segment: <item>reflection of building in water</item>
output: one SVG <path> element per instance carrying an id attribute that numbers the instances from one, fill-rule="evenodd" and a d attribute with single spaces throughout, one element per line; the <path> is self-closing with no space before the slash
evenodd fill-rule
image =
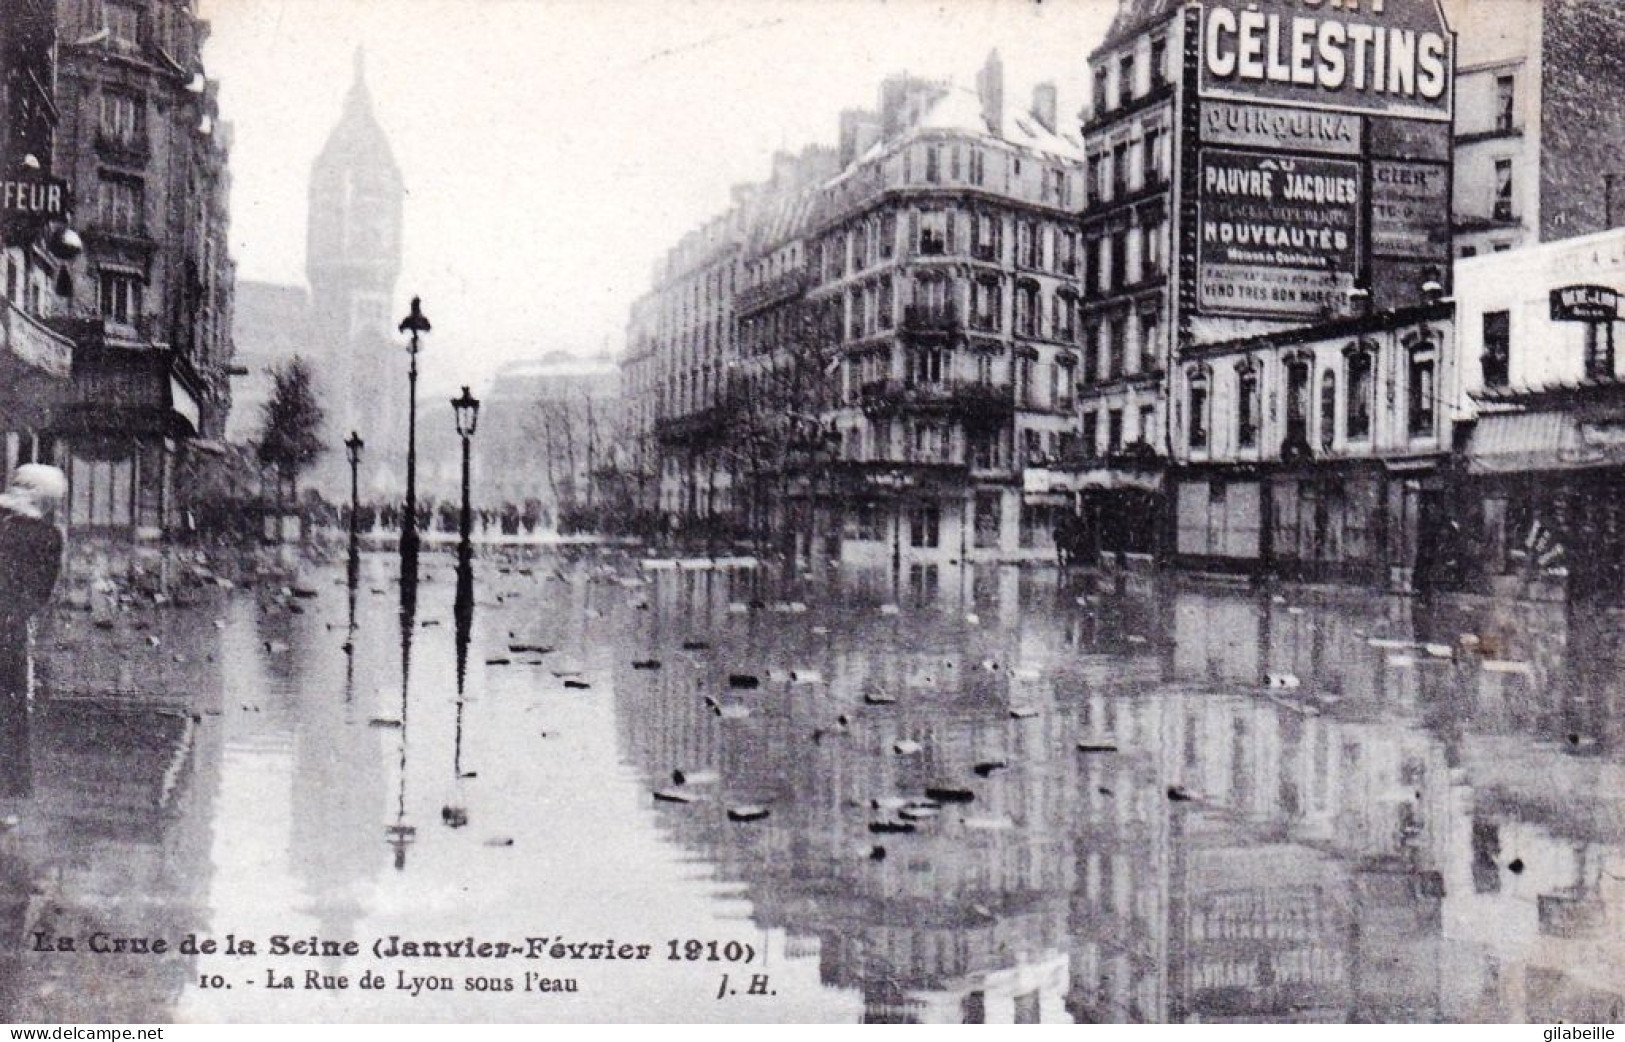
<path id="1" fill-rule="evenodd" d="M 662 583 L 653 594 L 668 619 L 689 616 L 715 643 L 679 669 L 620 674 L 616 687 L 629 756 L 659 786 L 674 767 L 720 775 L 710 803 L 671 808 L 661 819 L 727 878 L 747 881 L 754 918 L 817 947 L 825 983 L 861 991 L 872 1019 L 1301 1020 L 1571 1019 L 1607 1015 L 1617 1000 L 1618 958 L 1608 950 L 1624 822 L 1606 754 L 1620 680 L 1599 680 L 1620 653 L 1576 654 L 1618 639 L 1526 617 L 1544 653 L 1529 657 L 1490 621 L 1395 599 L 1358 600 L 1289 589 L 1276 599 L 1229 589 L 1057 587 L 1053 581 L 942 568 L 896 623 L 853 625 L 890 596 L 883 586 L 843 599 L 838 613 L 760 611 L 728 613 L 745 579 Z M 877 797 L 917 795 L 946 784 L 970 791 L 973 802 L 947 805 L 913 835 L 871 835 Z M 1505 687 L 1522 669 L 1551 705 L 1529 713 L 1508 712 Z M 772 816 L 749 826 L 724 821 L 718 804 L 762 803 Z M 1439 643 L 1478 632 L 1506 661 Z M 766 680 L 768 669 L 817 671 L 826 684 Z M 764 676 L 761 689 L 734 692 L 721 685 L 730 671 Z M 643 636 L 656 648 L 687 638 L 648 621 Z M 703 696 L 749 715 L 719 717 Z M 898 740 L 919 743 L 917 754 L 897 755 Z"/>

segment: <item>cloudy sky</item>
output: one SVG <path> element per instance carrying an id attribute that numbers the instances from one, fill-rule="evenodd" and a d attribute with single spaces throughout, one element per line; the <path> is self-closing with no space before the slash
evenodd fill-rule
<path id="1" fill-rule="evenodd" d="M 242 278 L 303 284 L 305 197 L 309 166 L 338 115 L 351 76 L 353 51 L 363 45 L 377 115 L 392 141 L 406 181 L 405 262 L 398 297 L 421 294 L 436 331 L 425 374 L 431 386 L 482 381 L 503 362 L 561 349 L 581 353 L 620 349 L 628 304 L 648 287 L 649 267 L 682 233 L 726 207 L 731 184 L 763 178 L 774 150 L 833 140 L 841 108 L 873 104 L 880 79 L 897 70 L 970 82 L 991 47 L 1005 58 L 1008 96 L 1025 98 L 1038 80 L 1058 82 L 1063 120 L 1080 109 L 1083 62 L 1115 10 L 1115 0 L 546 0 L 200 0 L 214 30 L 205 53 L 210 75 L 221 81 L 223 115 L 234 125 L 232 238 Z"/>

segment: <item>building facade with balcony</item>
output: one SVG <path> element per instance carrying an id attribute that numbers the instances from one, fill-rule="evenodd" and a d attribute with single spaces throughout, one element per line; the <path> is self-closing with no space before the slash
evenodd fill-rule
<path id="1" fill-rule="evenodd" d="M 829 370 L 837 380 L 827 421 L 833 464 L 829 480 L 831 526 L 838 525 L 841 557 L 871 563 L 938 557 L 957 560 L 1051 558 L 1056 513 L 1068 505 L 1066 497 L 1024 486 L 1023 473 L 1075 451 L 1077 374 L 1079 366 L 1079 239 L 1072 217 L 1083 188 L 1080 142 L 1058 128 L 1054 86 L 1039 84 L 1029 107 L 1005 98 L 1003 65 L 995 52 L 978 74 L 975 90 L 909 80 L 888 80 L 866 136 L 875 142 L 821 191 L 815 224 L 809 231 L 810 300 L 827 318 L 820 324 L 834 341 Z"/>
<path id="2" fill-rule="evenodd" d="M 219 120 L 217 85 L 204 75 L 200 53 L 208 28 L 190 0 L 61 0 L 56 9 L 59 57 L 56 103 L 61 115 L 55 142 L 56 171 L 75 185 L 75 223 L 84 238 L 85 255 L 72 274 L 70 315 L 61 325 L 76 344 L 72 390 L 53 416 L 51 435 L 70 481 L 69 522 L 76 527 L 145 537 L 186 528 L 185 488 L 223 434 L 230 405 L 231 332 L 235 270 L 227 247 L 229 127 Z"/>

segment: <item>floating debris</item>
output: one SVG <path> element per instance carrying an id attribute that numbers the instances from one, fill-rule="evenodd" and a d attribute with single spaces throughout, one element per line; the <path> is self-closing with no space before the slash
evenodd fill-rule
<path id="1" fill-rule="evenodd" d="M 485 659 L 485 665 L 490 666 L 502 666 L 511 665 L 512 659 L 505 657 L 494 657 Z"/>
<path id="2" fill-rule="evenodd" d="M 897 700 L 894 696 L 889 693 L 874 691 L 864 693 L 864 702 L 869 705 L 876 706 L 883 706 L 894 705 Z"/>
<path id="3" fill-rule="evenodd" d="M 909 805 L 909 800 L 903 797 L 890 796 L 888 797 L 878 797 L 871 799 L 870 804 L 873 809 L 895 811 Z"/>
<path id="4" fill-rule="evenodd" d="M 633 660 L 632 665 L 633 670 L 657 670 L 661 668 L 661 662 L 656 659 L 648 659 L 644 660 Z"/>
<path id="5" fill-rule="evenodd" d="M 1168 787 L 1167 792 L 1167 797 L 1170 801 L 1177 802 L 1190 802 L 1195 799 L 1190 793 L 1181 786 L 1176 785 Z"/>
<path id="6" fill-rule="evenodd" d="M 820 671 L 811 669 L 795 669 L 790 672 L 790 682 L 797 684 L 811 684 L 822 683 L 823 679 Z"/>
<path id="7" fill-rule="evenodd" d="M 1272 688 L 1292 690 L 1298 689 L 1301 685 L 1301 679 L 1294 674 L 1288 673 L 1271 673 L 1266 676 L 1266 686 Z"/>
<path id="8" fill-rule="evenodd" d="M 873 861 L 884 861 L 887 855 L 887 852 L 884 846 L 876 845 L 869 851 L 869 859 Z"/>
<path id="9" fill-rule="evenodd" d="M 1009 716 L 1013 719 L 1022 720 L 1035 718 L 1039 715 L 1039 711 L 1035 708 L 1028 706 L 1016 706 L 1009 709 Z"/>
<path id="10" fill-rule="evenodd" d="M 264 643 L 265 650 L 269 653 L 274 654 L 278 654 L 287 652 L 289 648 L 288 644 L 282 641 L 276 640 L 269 640 Z"/>
<path id="11" fill-rule="evenodd" d="M 1118 747 L 1113 741 L 1097 740 L 1080 740 L 1077 744 L 1077 749 L 1080 753 L 1093 754 L 1118 753 Z"/>
<path id="12" fill-rule="evenodd" d="M 894 742 L 893 747 L 894 752 L 899 755 L 914 755 L 922 752 L 922 746 L 917 741 L 906 739 L 902 739 Z"/>
<path id="13" fill-rule="evenodd" d="M 702 771 L 686 772 L 681 769 L 674 769 L 671 776 L 675 785 L 708 785 L 715 784 L 720 781 L 720 774 L 715 771 Z"/>
<path id="14" fill-rule="evenodd" d="M 1428 643 L 1424 645 L 1424 649 L 1431 657 L 1448 659 L 1454 657 L 1454 650 L 1450 645 L 1435 643 Z"/>
<path id="15" fill-rule="evenodd" d="M 881 822 L 869 822 L 868 831 L 875 834 L 909 834 L 917 831 L 917 826 L 909 822 L 879 821 Z"/>
<path id="16" fill-rule="evenodd" d="M 975 795 L 972 791 L 964 788 L 930 786 L 925 789 L 925 793 L 928 798 L 939 803 L 968 803 L 974 801 Z"/>
<path id="17" fill-rule="evenodd" d="M 510 643 L 508 649 L 510 653 L 524 653 L 547 654 L 554 652 L 554 648 L 550 646 L 534 644 Z"/>
<path id="18" fill-rule="evenodd" d="M 690 640 L 683 642 L 681 646 L 683 650 L 692 651 L 705 650 L 710 648 L 711 646 L 708 642 L 700 640 Z"/>
<path id="19" fill-rule="evenodd" d="M 760 687 L 761 679 L 753 674 L 729 674 L 729 687 L 739 689 L 754 689 Z"/>
<path id="20" fill-rule="evenodd" d="M 997 771 L 1007 769 L 1009 765 L 1005 760 L 994 760 L 976 763 L 972 771 L 980 777 L 985 778 Z"/>
<path id="21" fill-rule="evenodd" d="M 735 703 L 721 704 L 714 710 L 717 716 L 723 719 L 744 719 L 750 715 L 750 708 L 744 705 Z"/>
<path id="22" fill-rule="evenodd" d="M 762 820 L 769 816 L 769 810 L 765 807 L 754 805 L 741 805 L 743 806 L 732 807 L 727 810 L 727 816 L 730 821 L 739 822 L 750 822 Z"/>
<path id="23" fill-rule="evenodd" d="M 369 722 L 369 726 L 383 728 L 401 728 L 402 722 L 398 719 L 382 717 L 374 717 Z"/>
<path id="24" fill-rule="evenodd" d="M 904 807 L 898 812 L 899 816 L 909 821 L 921 821 L 936 818 L 940 813 L 940 808 L 923 804 Z"/>
<path id="25" fill-rule="evenodd" d="M 681 804 L 692 804 L 699 798 L 687 792 L 675 789 L 662 789 L 654 792 L 653 797 L 656 802 L 661 802 Z"/>
<path id="26" fill-rule="evenodd" d="M 514 846 L 514 839 L 510 837 L 493 837 L 485 840 L 484 845 L 488 847 L 510 847 Z"/>
<path id="27" fill-rule="evenodd" d="M 292 596 L 302 599 L 314 599 L 319 595 L 316 589 L 306 586 L 295 586 L 291 588 Z"/>
<path id="28" fill-rule="evenodd" d="M 563 685 L 566 689 L 581 690 L 590 689 L 590 684 L 584 681 L 573 679 L 565 679 Z"/>
<path id="29" fill-rule="evenodd" d="M 468 815 L 465 808 L 445 805 L 442 809 L 442 822 L 450 828 L 460 828 L 466 826 L 468 822 Z"/>

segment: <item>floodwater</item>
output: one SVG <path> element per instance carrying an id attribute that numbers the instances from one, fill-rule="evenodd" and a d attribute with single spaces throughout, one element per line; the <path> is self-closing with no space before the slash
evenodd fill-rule
<path id="1" fill-rule="evenodd" d="M 452 565 L 428 558 L 412 614 L 404 616 L 391 558 L 367 557 L 352 592 L 342 568 L 310 568 L 296 597 L 272 583 L 110 617 L 65 611 L 41 629 L 33 710 L 5 727 L 0 815 L 0 1019 L 53 1021 L 518 1020 L 775 1021 L 1620 1020 L 1625 969 L 1625 685 L 1619 612 L 1489 600 L 1412 601 L 1347 589 L 1244 590 L 1174 576 L 1108 579 L 1019 567 L 940 567 L 782 579 L 755 570 L 647 570 L 628 557 L 480 560 L 461 691 Z M 409 954 L 409 944 L 513 944 L 507 957 Z M 356 944 L 353 956 L 272 951 L 275 937 L 316 946 Z M 165 953 L 89 951 L 96 947 L 167 941 Z"/>

